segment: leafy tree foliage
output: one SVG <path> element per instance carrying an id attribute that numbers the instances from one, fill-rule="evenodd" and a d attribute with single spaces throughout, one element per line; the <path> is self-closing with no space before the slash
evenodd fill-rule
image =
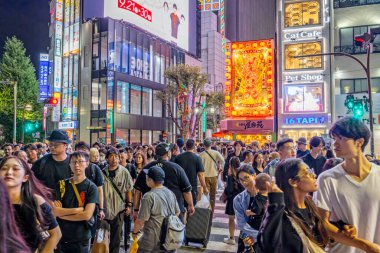
<path id="1" fill-rule="evenodd" d="M 39 89 L 34 66 L 31 62 L 30 57 L 26 55 L 26 51 L 22 42 L 15 37 L 7 38 L 4 47 L 3 54 L 0 60 L 0 80 L 4 81 L 8 80 L 13 81 L 17 81 L 17 104 L 18 108 L 17 112 L 18 134 L 18 140 L 20 140 L 21 130 L 21 124 L 23 113 L 24 112 L 25 120 L 41 121 L 43 104 L 37 102 Z M 13 119 L 14 110 L 13 105 L 13 86 L 1 84 L 0 87 L 0 122 L 3 126 L 4 141 L 12 141 Z M 30 111 L 25 111 L 22 109 L 27 105 L 31 105 L 33 109 Z M 31 140 L 31 136 L 24 135 L 26 141 Z"/>

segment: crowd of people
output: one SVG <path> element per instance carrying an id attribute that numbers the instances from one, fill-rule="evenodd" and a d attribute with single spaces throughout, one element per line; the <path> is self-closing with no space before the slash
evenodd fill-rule
<path id="1" fill-rule="evenodd" d="M 370 130 L 359 120 L 348 117 L 335 122 L 329 133 L 333 145 L 327 145 L 323 138 L 315 136 L 308 140 L 302 137 L 295 141 L 288 138 L 282 138 L 276 143 L 244 143 L 240 141 L 225 143 L 206 138 L 203 142 L 199 143 L 192 139 L 178 138 L 175 144 L 159 143 L 148 145 L 123 146 L 119 144 L 105 145 L 97 142 L 92 145 L 82 141 L 73 144 L 64 130 L 53 130 L 46 143 L 14 144 L 7 143 L 2 146 L 3 156 L 0 162 L 0 210 L 3 214 L 0 219 L 0 252 L 43 252 L 74 253 L 89 252 L 99 221 L 106 221 L 110 228 L 109 253 L 119 252 L 122 240 L 127 249 L 131 240 L 139 238 L 138 252 L 174 252 L 163 249 L 160 238 L 162 224 L 168 215 L 177 215 L 184 224 L 196 211 L 195 207 L 203 194 L 209 196 L 211 211 L 215 209 L 217 190 L 224 190 L 220 200 L 226 203 L 225 212 L 229 222 L 229 234 L 223 243 L 237 245 L 237 252 L 287 252 L 291 253 L 312 252 L 351 253 L 367 252 L 371 253 L 380 252 L 380 196 L 376 188 L 380 183 L 380 168 L 376 159 L 363 153 L 371 137 Z M 241 231 L 236 241 L 235 230 Z"/>

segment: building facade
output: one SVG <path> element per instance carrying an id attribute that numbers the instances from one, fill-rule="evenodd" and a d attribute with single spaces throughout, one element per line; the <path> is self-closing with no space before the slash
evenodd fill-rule
<path id="1" fill-rule="evenodd" d="M 51 121 L 55 122 L 55 127 L 67 130 L 74 140 L 78 139 L 92 143 L 96 141 L 104 143 L 141 144 L 166 140 L 173 141 L 177 133 L 174 125 L 168 116 L 162 102 L 158 97 L 158 93 L 164 89 L 167 81 L 164 75 L 166 68 L 182 63 L 198 64 L 197 55 L 201 53 L 196 44 L 200 39 L 200 15 L 196 13 L 196 0 L 184 2 L 173 0 L 169 1 L 143 2 L 130 10 L 128 6 L 117 1 L 91 0 L 52 0 L 51 5 L 52 22 L 50 28 L 51 46 L 50 59 L 53 59 L 54 69 L 51 79 L 54 95 L 60 99 L 60 104 L 52 110 Z M 190 31 L 195 36 L 189 37 Z"/>
<path id="2" fill-rule="evenodd" d="M 358 58 L 366 64 L 367 59 L 366 50 L 354 44 L 354 37 L 369 31 L 372 28 L 380 28 L 380 0 L 363 0 L 359 1 L 347 0 L 333 0 L 333 24 L 331 28 L 331 32 L 334 36 L 333 37 L 332 51 L 337 52 L 342 52 L 350 54 Z M 345 102 L 348 95 L 353 95 L 355 99 L 363 99 L 363 97 L 368 97 L 368 89 L 366 75 L 361 66 L 353 60 L 346 57 L 337 56 L 332 59 L 333 68 L 333 80 L 335 104 L 335 109 L 333 112 L 333 119 L 335 120 L 345 116 L 353 116 L 352 112 L 348 112 Z M 375 154 L 380 155 L 380 56 L 380 35 L 377 35 L 373 44 L 372 52 L 370 56 L 370 67 L 372 88 L 374 133 L 373 133 L 375 144 Z M 362 119 L 369 126 L 369 115 L 367 110 Z M 369 153 L 370 149 L 370 144 L 365 151 Z"/>
<path id="3" fill-rule="evenodd" d="M 331 21 L 329 0 L 305 0 L 299 1 L 283 0 L 278 2 L 277 8 L 278 10 L 278 49 L 277 54 L 278 64 L 278 133 L 280 137 L 289 137 L 297 140 L 300 136 L 309 139 L 314 136 L 322 136 L 326 135 L 331 124 L 332 101 L 330 95 L 333 89 L 331 85 L 331 66 L 329 57 L 315 56 L 311 56 L 307 57 L 307 55 L 326 53 L 330 53 L 330 29 Z"/>

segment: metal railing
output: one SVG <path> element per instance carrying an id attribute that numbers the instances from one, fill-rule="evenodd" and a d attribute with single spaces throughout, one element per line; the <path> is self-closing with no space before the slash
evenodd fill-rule
<path id="1" fill-rule="evenodd" d="M 338 52 L 352 54 L 364 54 L 366 53 L 366 49 L 364 49 L 361 47 L 359 47 L 354 45 L 350 45 L 346 46 L 342 45 L 340 46 L 338 46 L 334 47 L 334 52 Z M 380 53 L 380 43 L 374 43 L 373 46 L 373 53 Z"/>
<path id="2" fill-rule="evenodd" d="M 359 6 L 375 4 L 380 4 L 380 0 L 334 0 L 334 8 L 342 8 Z"/>

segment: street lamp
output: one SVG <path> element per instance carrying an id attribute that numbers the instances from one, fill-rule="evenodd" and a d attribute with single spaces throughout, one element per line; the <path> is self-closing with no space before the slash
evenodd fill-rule
<path id="1" fill-rule="evenodd" d="M 16 131 L 17 127 L 16 123 L 17 117 L 17 81 L 13 81 L 7 80 L 5 81 L 0 81 L 0 84 L 13 85 L 14 89 L 14 110 L 13 133 L 13 143 L 16 143 Z"/>
<path id="2" fill-rule="evenodd" d="M 298 56 L 294 56 L 294 58 L 300 58 L 320 56 L 345 56 L 350 58 L 354 60 L 359 63 L 365 72 L 367 77 L 368 97 L 369 121 L 370 125 L 370 129 L 372 136 L 370 142 L 371 155 L 374 156 L 374 143 L 373 120 L 373 114 L 372 91 L 371 81 L 370 68 L 370 60 L 371 44 L 374 40 L 376 35 L 380 33 L 380 28 L 370 29 L 370 34 L 366 33 L 360 36 L 355 36 L 355 41 L 356 45 L 364 46 L 367 50 L 367 58 L 366 65 L 358 58 L 350 54 L 339 52 L 326 53 L 314 54 Z"/>

